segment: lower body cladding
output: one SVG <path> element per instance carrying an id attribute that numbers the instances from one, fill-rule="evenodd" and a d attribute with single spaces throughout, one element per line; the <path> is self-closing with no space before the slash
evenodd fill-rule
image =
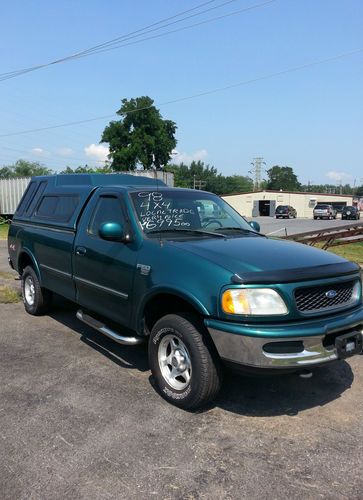
<path id="1" fill-rule="evenodd" d="M 228 364 L 241 367 L 280 370 L 300 370 L 362 353 L 363 339 L 363 317 L 360 323 L 337 329 L 322 328 L 321 333 L 303 335 L 304 325 L 300 326 L 300 336 L 295 333 L 289 337 L 287 332 L 289 328 L 284 325 L 279 335 L 274 325 L 269 332 L 267 324 L 257 330 L 260 335 L 255 335 L 257 325 L 252 326 L 254 334 L 244 325 L 229 331 L 218 327 L 216 323 L 227 324 L 213 320 L 206 320 L 206 325 L 221 359 Z M 296 329 L 296 322 L 293 328 Z M 363 316 L 362 311 L 359 316 Z"/>

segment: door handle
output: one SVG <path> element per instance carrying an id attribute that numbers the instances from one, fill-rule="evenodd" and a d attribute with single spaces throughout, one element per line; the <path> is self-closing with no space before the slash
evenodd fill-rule
<path id="1" fill-rule="evenodd" d="M 85 247 L 83 247 L 79 246 L 81 247 L 76 247 L 76 255 L 83 256 L 85 255 L 87 251 Z"/>

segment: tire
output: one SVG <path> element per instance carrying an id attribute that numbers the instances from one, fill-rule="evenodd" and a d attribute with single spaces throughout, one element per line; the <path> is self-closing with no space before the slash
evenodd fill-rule
<path id="1" fill-rule="evenodd" d="M 317 217 L 314 216 L 314 220 L 317 220 Z"/>
<path id="2" fill-rule="evenodd" d="M 31 266 L 27 266 L 24 270 L 21 277 L 21 285 L 23 301 L 25 309 L 30 315 L 42 315 L 48 310 L 51 303 L 52 293 L 48 290 L 40 286 L 39 280 L 37 274 Z"/>
<path id="3" fill-rule="evenodd" d="M 149 341 L 149 363 L 156 387 L 163 398 L 174 405 L 187 410 L 196 410 L 214 399 L 219 391 L 222 380 L 222 375 L 219 360 L 213 344 L 209 337 L 207 332 L 203 332 L 204 327 L 196 317 L 183 313 L 166 315 L 153 326 Z"/>

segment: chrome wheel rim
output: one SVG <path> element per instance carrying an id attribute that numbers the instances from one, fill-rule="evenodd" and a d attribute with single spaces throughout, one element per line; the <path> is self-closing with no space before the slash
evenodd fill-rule
<path id="1" fill-rule="evenodd" d="M 158 353 L 158 360 L 161 373 L 165 381 L 175 390 L 184 390 L 189 385 L 192 374 L 192 367 L 189 352 L 185 345 L 180 338 L 172 334 L 167 334 L 162 340 L 159 346 Z"/>
<path id="2" fill-rule="evenodd" d="M 27 304 L 31 306 L 34 305 L 35 299 L 35 290 L 34 283 L 31 276 L 27 276 L 25 280 L 24 287 L 24 297 Z"/>

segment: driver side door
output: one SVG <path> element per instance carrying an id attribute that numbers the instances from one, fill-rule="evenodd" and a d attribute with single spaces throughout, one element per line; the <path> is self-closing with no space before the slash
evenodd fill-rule
<path id="1" fill-rule="evenodd" d="M 131 242 L 109 241 L 101 238 L 99 234 L 100 226 L 106 222 L 115 222 L 121 224 L 126 232 L 130 232 L 129 222 L 126 208 L 122 196 L 119 192 L 101 191 L 88 205 L 83 215 L 78 230 L 74 248 L 73 261 L 74 277 L 76 286 L 77 302 L 82 306 L 126 326 L 129 326 L 131 311 L 131 296 L 133 287 L 134 275 L 137 258 L 137 249 L 131 238 Z"/>

